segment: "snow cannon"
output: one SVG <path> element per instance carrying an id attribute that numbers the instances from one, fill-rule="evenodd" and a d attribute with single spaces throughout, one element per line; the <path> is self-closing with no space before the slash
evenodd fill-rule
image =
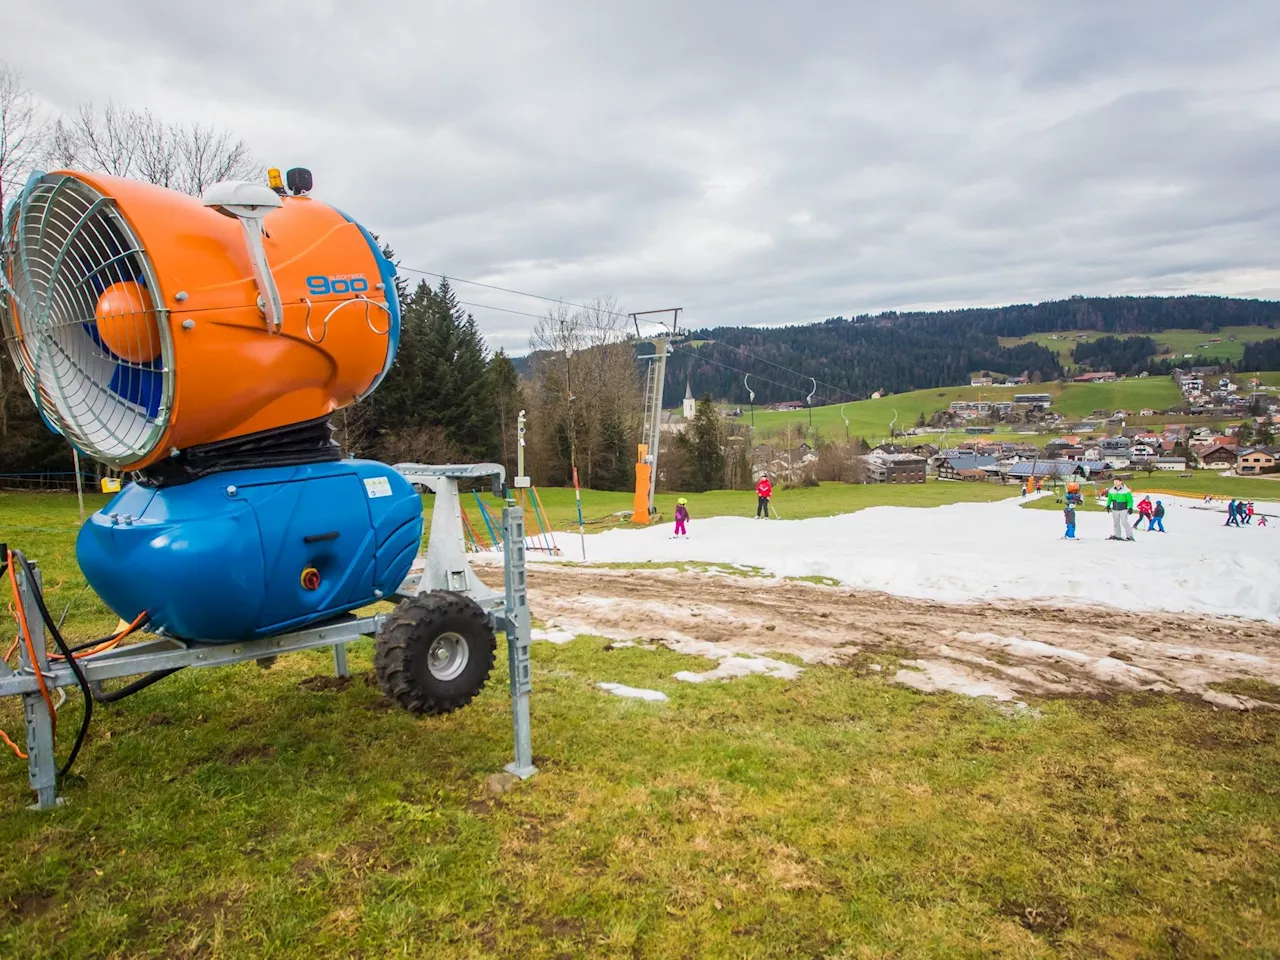
<path id="1" fill-rule="evenodd" d="M 289 183 L 219 182 L 198 198 L 126 179 L 67 171 L 33 175 L 6 211 L 0 243 L 0 324 L 19 375 L 48 426 L 89 457 L 135 478 L 83 526 L 77 542 L 77 557 L 90 586 L 128 623 L 145 614 L 153 631 L 218 644 L 272 635 L 332 617 L 395 593 L 414 560 L 422 533 L 421 500 L 402 475 L 382 463 L 343 461 L 327 418 L 374 390 L 393 362 L 400 328 L 393 268 L 369 233 L 343 213 L 310 197 L 310 172 L 293 170 Z"/>
<path id="2" fill-rule="evenodd" d="M 217 183 L 200 199 L 151 185 L 118 178 L 65 171 L 33 176 L 8 209 L 4 224 L 4 266 L 0 289 L 9 308 L 3 332 L 23 381 L 49 426 L 95 460 L 123 471 L 144 470 L 209 445 L 326 417 L 372 391 L 392 363 L 400 327 L 392 268 L 369 233 L 341 213 L 307 195 L 283 196 L 264 184 Z"/>

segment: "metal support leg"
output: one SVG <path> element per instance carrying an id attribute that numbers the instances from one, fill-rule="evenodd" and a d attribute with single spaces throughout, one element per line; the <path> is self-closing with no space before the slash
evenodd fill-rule
<path id="1" fill-rule="evenodd" d="M 338 678 L 347 678 L 350 676 L 348 666 L 346 644 L 334 644 L 333 650 L 335 665 L 335 673 Z"/>
<path id="2" fill-rule="evenodd" d="M 36 802 L 31 809 L 53 809 L 60 801 L 57 795 L 57 768 L 54 747 L 54 729 L 47 705 L 39 692 L 23 694 L 24 717 L 26 721 L 29 785 L 36 794 Z M 41 575 L 37 566 L 32 563 L 36 584 L 29 583 L 21 566 L 16 570 L 17 582 L 37 661 L 32 665 L 25 642 L 19 643 L 20 669 L 35 669 L 47 674 L 48 670 L 44 624 L 38 613 L 35 592 L 40 589 Z"/>
<path id="3" fill-rule="evenodd" d="M 531 690 L 531 665 L 530 661 L 531 621 L 527 600 L 525 553 L 525 527 L 522 509 L 509 500 L 502 514 L 504 537 L 505 618 L 514 734 L 515 761 L 505 767 L 506 771 L 521 778 L 528 778 L 537 772 L 532 759 L 529 701 Z"/>

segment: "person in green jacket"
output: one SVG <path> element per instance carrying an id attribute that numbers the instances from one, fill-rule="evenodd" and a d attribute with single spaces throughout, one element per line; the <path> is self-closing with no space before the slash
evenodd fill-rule
<path id="1" fill-rule="evenodd" d="M 1133 494 L 1123 482 L 1117 478 L 1107 496 L 1107 510 L 1111 513 L 1113 525 L 1113 535 L 1108 539 L 1117 540 L 1135 541 L 1129 518 L 1134 509 Z"/>

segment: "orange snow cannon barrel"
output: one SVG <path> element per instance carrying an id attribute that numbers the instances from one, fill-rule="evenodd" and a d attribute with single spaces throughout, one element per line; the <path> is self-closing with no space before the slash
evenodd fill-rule
<path id="1" fill-rule="evenodd" d="M 149 184 L 103 175 L 61 171 L 33 175 L 6 213 L 0 247 L 0 325 L 21 376 L 47 423 L 85 453 L 121 471 L 142 470 L 194 448 L 324 418 L 372 391 L 391 366 L 400 330 L 393 269 L 367 231 L 336 209 L 305 195 L 252 183 L 220 183 L 199 199 Z"/>

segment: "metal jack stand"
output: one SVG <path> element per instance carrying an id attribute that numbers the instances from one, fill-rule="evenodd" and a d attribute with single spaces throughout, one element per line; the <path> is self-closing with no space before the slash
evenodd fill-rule
<path id="1" fill-rule="evenodd" d="M 506 771 L 524 780 L 537 772 L 532 759 L 530 711 L 531 675 L 530 647 L 531 641 L 531 619 L 527 601 L 525 551 L 525 528 L 522 508 L 509 499 L 502 513 L 504 533 L 505 629 L 506 633 L 515 748 L 515 761 L 505 767 Z"/>
<path id="2" fill-rule="evenodd" d="M 506 633 L 516 759 L 504 769 L 514 775 L 526 779 L 538 771 L 532 761 L 529 701 L 531 689 L 531 620 L 527 602 L 524 510 L 508 497 L 502 512 L 505 596 L 499 595 L 479 580 L 470 564 L 464 542 L 458 486 L 458 480 L 489 479 L 494 496 L 505 495 L 505 469 L 499 464 L 458 465 L 428 465 L 403 463 L 394 468 L 411 482 L 428 488 L 436 495 L 424 569 L 415 569 L 400 590 L 403 595 L 443 589 L 465 593 L 488 611 L 495 629 Z"/>
<path id="3" fill-rule="evenodd" d="M 57 769 L 54 759 L 54 726 L 47 706 L 37 687 L 30 692 L 24 693 L 22 697 L 27 736 L 28 770 L 29 785 L 36 794 L 36 802 L 29 809 L 50 809 L 63 803 L 56 790 Z M 29 675 L 35 687 L 35 672 L 39 670 L 49 685 L 53 687 L 53 676 L 50 672 L 46 651 L 45 626 L 40 617 L 28 618 L 30 637 L 35 651 L 36 663 L 32 664 L 30 654 L 25 643 L 19 643 L 19 669 L 16 674 L 5 664 L 0 664 L 0 677 Z M 31 563 L 37 583 L 31 584 L 22 568 L 15 570 L 23 610 L 36 611 L 36 593 L 41 587 L 41 573 L 36 563 Z"/>

